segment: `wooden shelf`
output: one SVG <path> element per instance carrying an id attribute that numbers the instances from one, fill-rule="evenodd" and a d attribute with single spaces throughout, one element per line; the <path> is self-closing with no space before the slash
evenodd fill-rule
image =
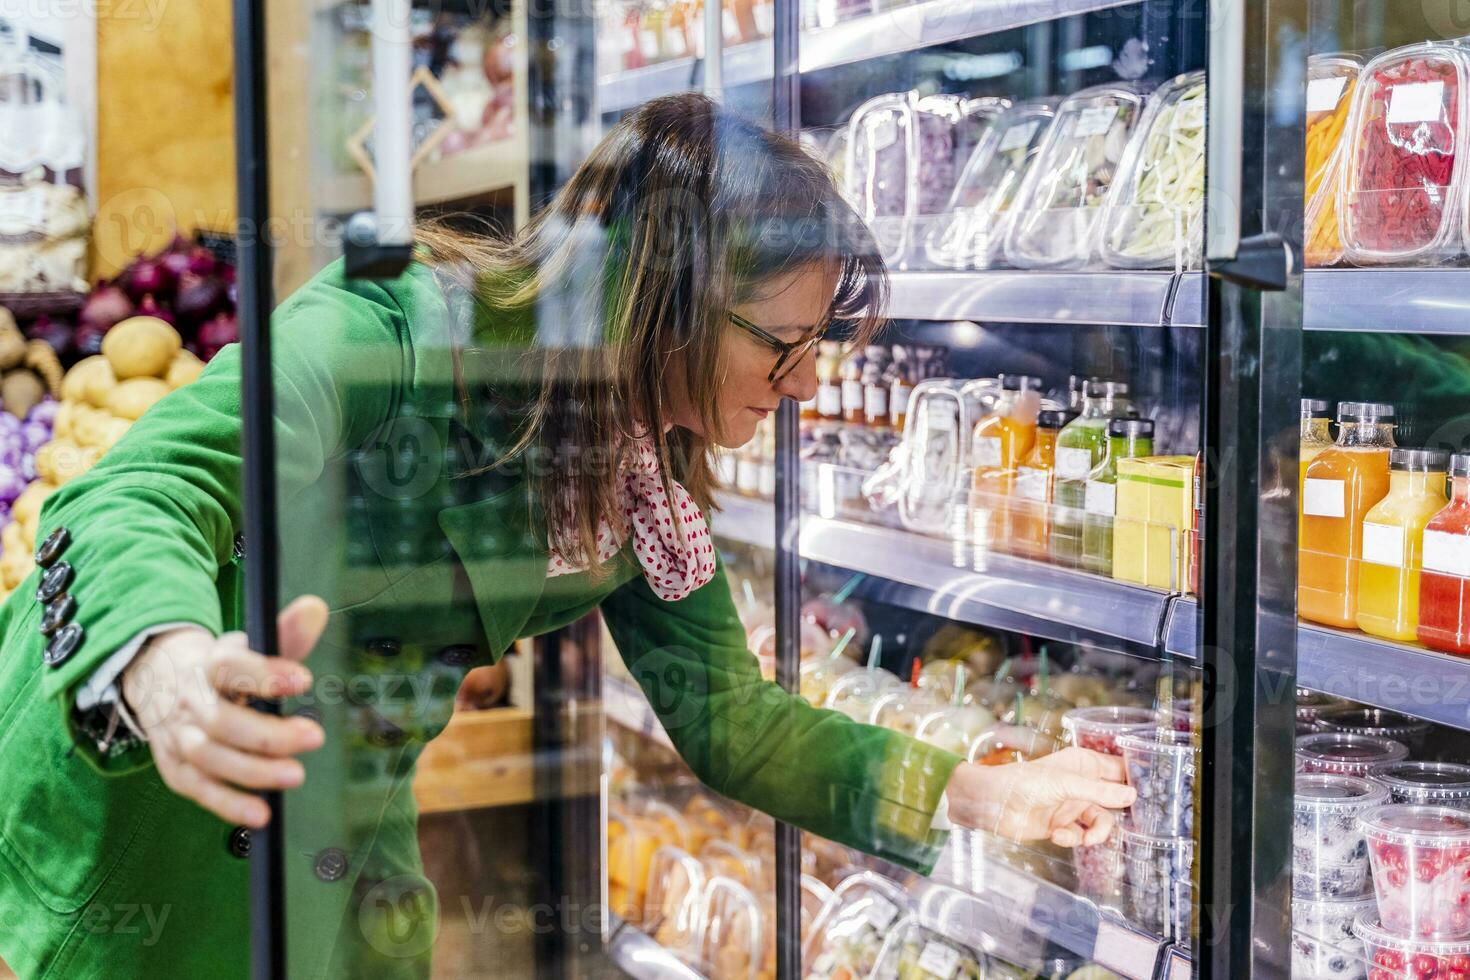
<path id="1" fill-rule="evenodd" d="M 422 166 L 414 173 L 414 200 L 419 207 L 483 198 L 500 193 L 511 193 L 528 179 L 528 166 L 523 139 L 515 135 L 508 138 L 470 149 Z M 349 175 L 335 175 L 323 181 L 318 202 L 324 213 L 345 214 L 371 209 L 373 197 L 372 182 L 364 173 Z"/>
<path id="2" fill-rule="evenodd" d="M 426 747 L 418 762 L 413 788 L 420 813 L 429 814 L 526 803 L 534 798 L 534 755 L 532 749 L 532 711 L 522 708 L 510 707 L 478 711 L 456 712 L 446 729 Z"/>

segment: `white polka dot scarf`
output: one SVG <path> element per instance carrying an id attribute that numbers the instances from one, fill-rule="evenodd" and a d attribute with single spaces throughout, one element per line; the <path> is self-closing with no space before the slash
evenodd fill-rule
<path id="1" fill-rule="evenodd" d="M 621 469 L 621 504 L 624 528 L 614 530 L 605 520 L 598 533 L 597 562 L 604 563 L 615 557 L 632 531 L 634 550 L 650 589 L 664 601 L 679 601 L 712 580 L 716 567 L 715 552 L 705 519 L 687 489 L 672 481 L 672 502 L 661 484 L 659 462 L 650 440 L 645 438 L 634 441 L 634 450 Z M 552 553 L 549 560 L 548 578 L 586 570 Z M 678 509 L 684 532 L 684 543 L 680 544 L 672 514 Z"/>

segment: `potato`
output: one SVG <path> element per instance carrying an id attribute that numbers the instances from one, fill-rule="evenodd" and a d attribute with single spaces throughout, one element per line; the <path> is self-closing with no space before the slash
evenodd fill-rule
<path id="1" fill-rule="evenodd" d="M 62 381 L 61 396 L 64 401 L 85 402 L 101 409 L 105 403 L 107 394 L 116 384 L 116 379 L 109 361 L 101 355 L 94 355 L 80 361 L 70 369 Z"/>
<path id="2" fill-rule="evenodd" d="M 37 524 L 34 520 L 30 522 L 16 522 L 21 530 L 21 536 L 23 543 L 23 547 L 28 551 L 34 552 L 36 545 L 35 539 L 37 530 Z"/>
<path id="3" fill-rule="evenodd" d="M 4 555 L 0 555 L 0 581 L 7 590 L 12 590 L 18 587 L 35 566 L 33 557 L 25 548 L 5 549 Z"/>
<path id="4" fill-rule="evenodd" d="M 80 407 L 79 403 L 71 401 L 62 401 L 59 405 L 53 423 L 53 437 L 60 438 L 66 438 L 71 436 L 73 429 L 75 414 Z"/>
<path id="5" fill-rule="evenodd" d="M 12 515 L 15 520 L 36 520 L 43 503 L 56 489 L 55 484 L 43 479 L 38 479 L 31 482 L 12 505 Z"/>
<path id="6" fill-rule="evenodd" d="M 191 352 L 187 350 L 181 350 L 174 356 L 165 376 L 165 381 L 173 388 L 182 387 L 196 380 L 204 368 L 204 362 Z"/>
<path id="7" fill-rule="evenodd" d="M 155 403 L 170 392 L 169 386 L 161 380 L 149 377 L 136 377 L 118 383 L 109 394 L 104 407 L 114 416 L 129 420 L 135 420 L 140 417 Z"/>
<path id="8" fill-rule="evenodd" d="M 53 439 L 38 450 L 35 457 L 35 463 L 38 476 L 58 486 L 65 483 L 86 471 L 96 459 L 93 451 L 67 440 Z"/>
<path id="9" fill-rule="evenodd" d="M 7 324 L 0 324 L 0 369 L 7 370 L 17 367 L 23 362 L 26 351 L 26 341 L 24 336 L 12 320 Z"/>
<path id="10" fill-rule="evenodd" d="M 4 526 L 3 530 L 0 530 L 0 546 L 7 552 L 26 547 L 23 543 L 23 534 L 20 521 L 12 521 Z"/>
<path id="11" fill-rule="evenodd" d="M 100 437 L 98 442 L 91 444 L 105 450 L 112 448 L 130 428 L 132 424 L 129 420 L 109 416 L 106 421 L 101 427 Z"/>
<path id="12" fill-rule="evenodd" d="M 161 377 L 167 372 L 174 357 L 181 350 L 181 338 L 175 329 L 163 320 L 147 316 L 135 316 L 117 323 L 105 335 L 102 342 L 102 354 L 109 362 L 117 379 L 124 380 L 140 377 Z"/>
<path id="13" fill-rule="evenodd" d="M 78 405 L 75 410 L 69 436 L 65 437 L 76 444 L 84 446 L 98 444 L 101 438 L 103 425 L 113 417 L 109 413 L 86 405 Z M 64 438 L 59 435 L 53 430 L 53 438 Z"/>
<path id="14" fill-rule="evenodd" d="M 23 420 L 29 412 L 47 394 L 45 385 L 40 377 L 27 368 L 17 368 L 6 372 L 0 379 L 0 400 L 5 410 Z"/>

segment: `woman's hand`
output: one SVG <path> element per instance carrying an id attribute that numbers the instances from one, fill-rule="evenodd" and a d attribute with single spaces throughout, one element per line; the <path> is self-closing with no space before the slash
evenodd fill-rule
<path id="1" fill-rule="evenodd" d="M 255 710 L 241 702 L 250 697 L 274 699 L 300 695 L 310 689 L 311 673 L 299 663 L 315 645 L 327 623 L 327 607 L 319 597 L 301 597 L 278 615 L 280 657 L 268 657 L 248 650 L 244 633 L 230 633 L 216 638 L 200 627 L 179 628 L 153 637 L 122 675 L 123 695 L 147 737 L 161 778 L 169 788 L 231 823 L 260 829 L 269 821 L 270 811 L 263 799 L 242 790 L 288 789 L 304 780 L 304 766 L 291 756 L 320 747 L 325 739 L 321 726 L 306 718 L 281 718 Z"/>
<path id="2" fill-rule="evenodd" d="M 1071 746 L 1035 761 L 989 767 L 965 763 L 955 769 L 946 788 L 949 820 L 957 825 L 990 831 L 1018 840 L 1048 839 L 1062 847 L 1103 843 L 1115 826 L 1112 811 L 1132 805 L 1136 793 L 1124 783 L 1123 759 Z"/>

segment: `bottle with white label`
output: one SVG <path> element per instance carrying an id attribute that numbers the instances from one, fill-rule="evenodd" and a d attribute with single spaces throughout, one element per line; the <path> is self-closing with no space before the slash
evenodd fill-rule
<path id="1" fill-rule="evenodd" d="M 1303 481 L 1300 509 L 1298 612 L 1303 619 L 1349 630 L 1357 626 L 1358 578 L 1363 546 L 1363 518 L 1389 491 L 1389 452 L 1393 448 L 1394 406 L 1379 403 L 1343 402 L 1338 407 L 1339 435 L 1334 446 L 1319 453 L 1308 466 Z"/>
<path id="2" fill-rule="evenodd" d="M 1422 549 L 1422 569 L 1420 579 L 1418 641 L 1432 648 L 1461 655 L 1470 655 L 1470 455 L 1458 454 L 1450 458 L 1449 469 L 1451 495 L 1448 504 L 1431 518 L 1425 528 Z"/>
<path id="3" fill-rule="evenodd" d="M 1074 411 L 1044 410 L 1038 414 L 1036 441 L 1031 451 L 1018 468 L 1015 485 L 1009 510 L 1007 540 L 1013 553 L 1044 560 L 1048 556 L 1056 441 L 1062 427 L 1077 416 Z"/>
<path id="4" fill-rule="evenodd" d="M 971 458 L 973 466 L 972 523 L 975 548 L 980 549 L 998 548 L 1003 542 L 1006 503 L 1013 486 L 1017 469 L 1034 444 L 1042 381 L 1038 377 L 1011 374 L 1001 376 L 1003 395 L 995 409 L 977 424 L 973 433 Z"/>
<path id="5" fill-rule="evenodd" d="M 818 379 L 818 386 L 816 398 L 816 410 L 819 418 L 838 422 L 842 417 L 842 398 L 840 345 L 834 342 L 821 342 L 819 346 L 819 355 L 816 363 Z"/>
<path id="6" fill-rule="evenodd" d="M 1107 451 L 1107 424 L 1110 417 L 1125 415 L 1130 407 L 1127 383 L 1091 379 L 1084 385 L 1084 402 L 1082 414 L 1063 427 L 1058 436 L 1055 454 L 1052 525 L 1050 541 L 1051 556 L 1056 563 L 1074 567 L 1081 565 L 1082 545 L 1082 516 L 1084 512 L 1086 483 L 1091 470 L 1101 462 Z"/>
<path id="7" fill-rule="evenodd" d="M 1421 561 L 1425 528 L 1431 518 L 1446 505 L 1445 486 L 1448 454 L 1440 450 L 1414 449 L 1393 449 L 1390 453 L 1390 484 L 1388 494 L 1364 516 L 1362 561 L 1358 582 L 1357 625 L 1365 632 L 1392 640 L 1412 642 L 1417 638 Z"/>
<path id="8" fill-rule="evenodd" d="M 1107 429 L 1108 443 L 1107 455 L 1091 472 L 1085 486 L 1082 544 L 1082 565 L 1086 570 L 1102 575 L 1112 575 L 1113 537 L 1118 460 L 1153 455 L 1154 424 L 1152 420 L 1137 418 L 1110 419 Z"/>

